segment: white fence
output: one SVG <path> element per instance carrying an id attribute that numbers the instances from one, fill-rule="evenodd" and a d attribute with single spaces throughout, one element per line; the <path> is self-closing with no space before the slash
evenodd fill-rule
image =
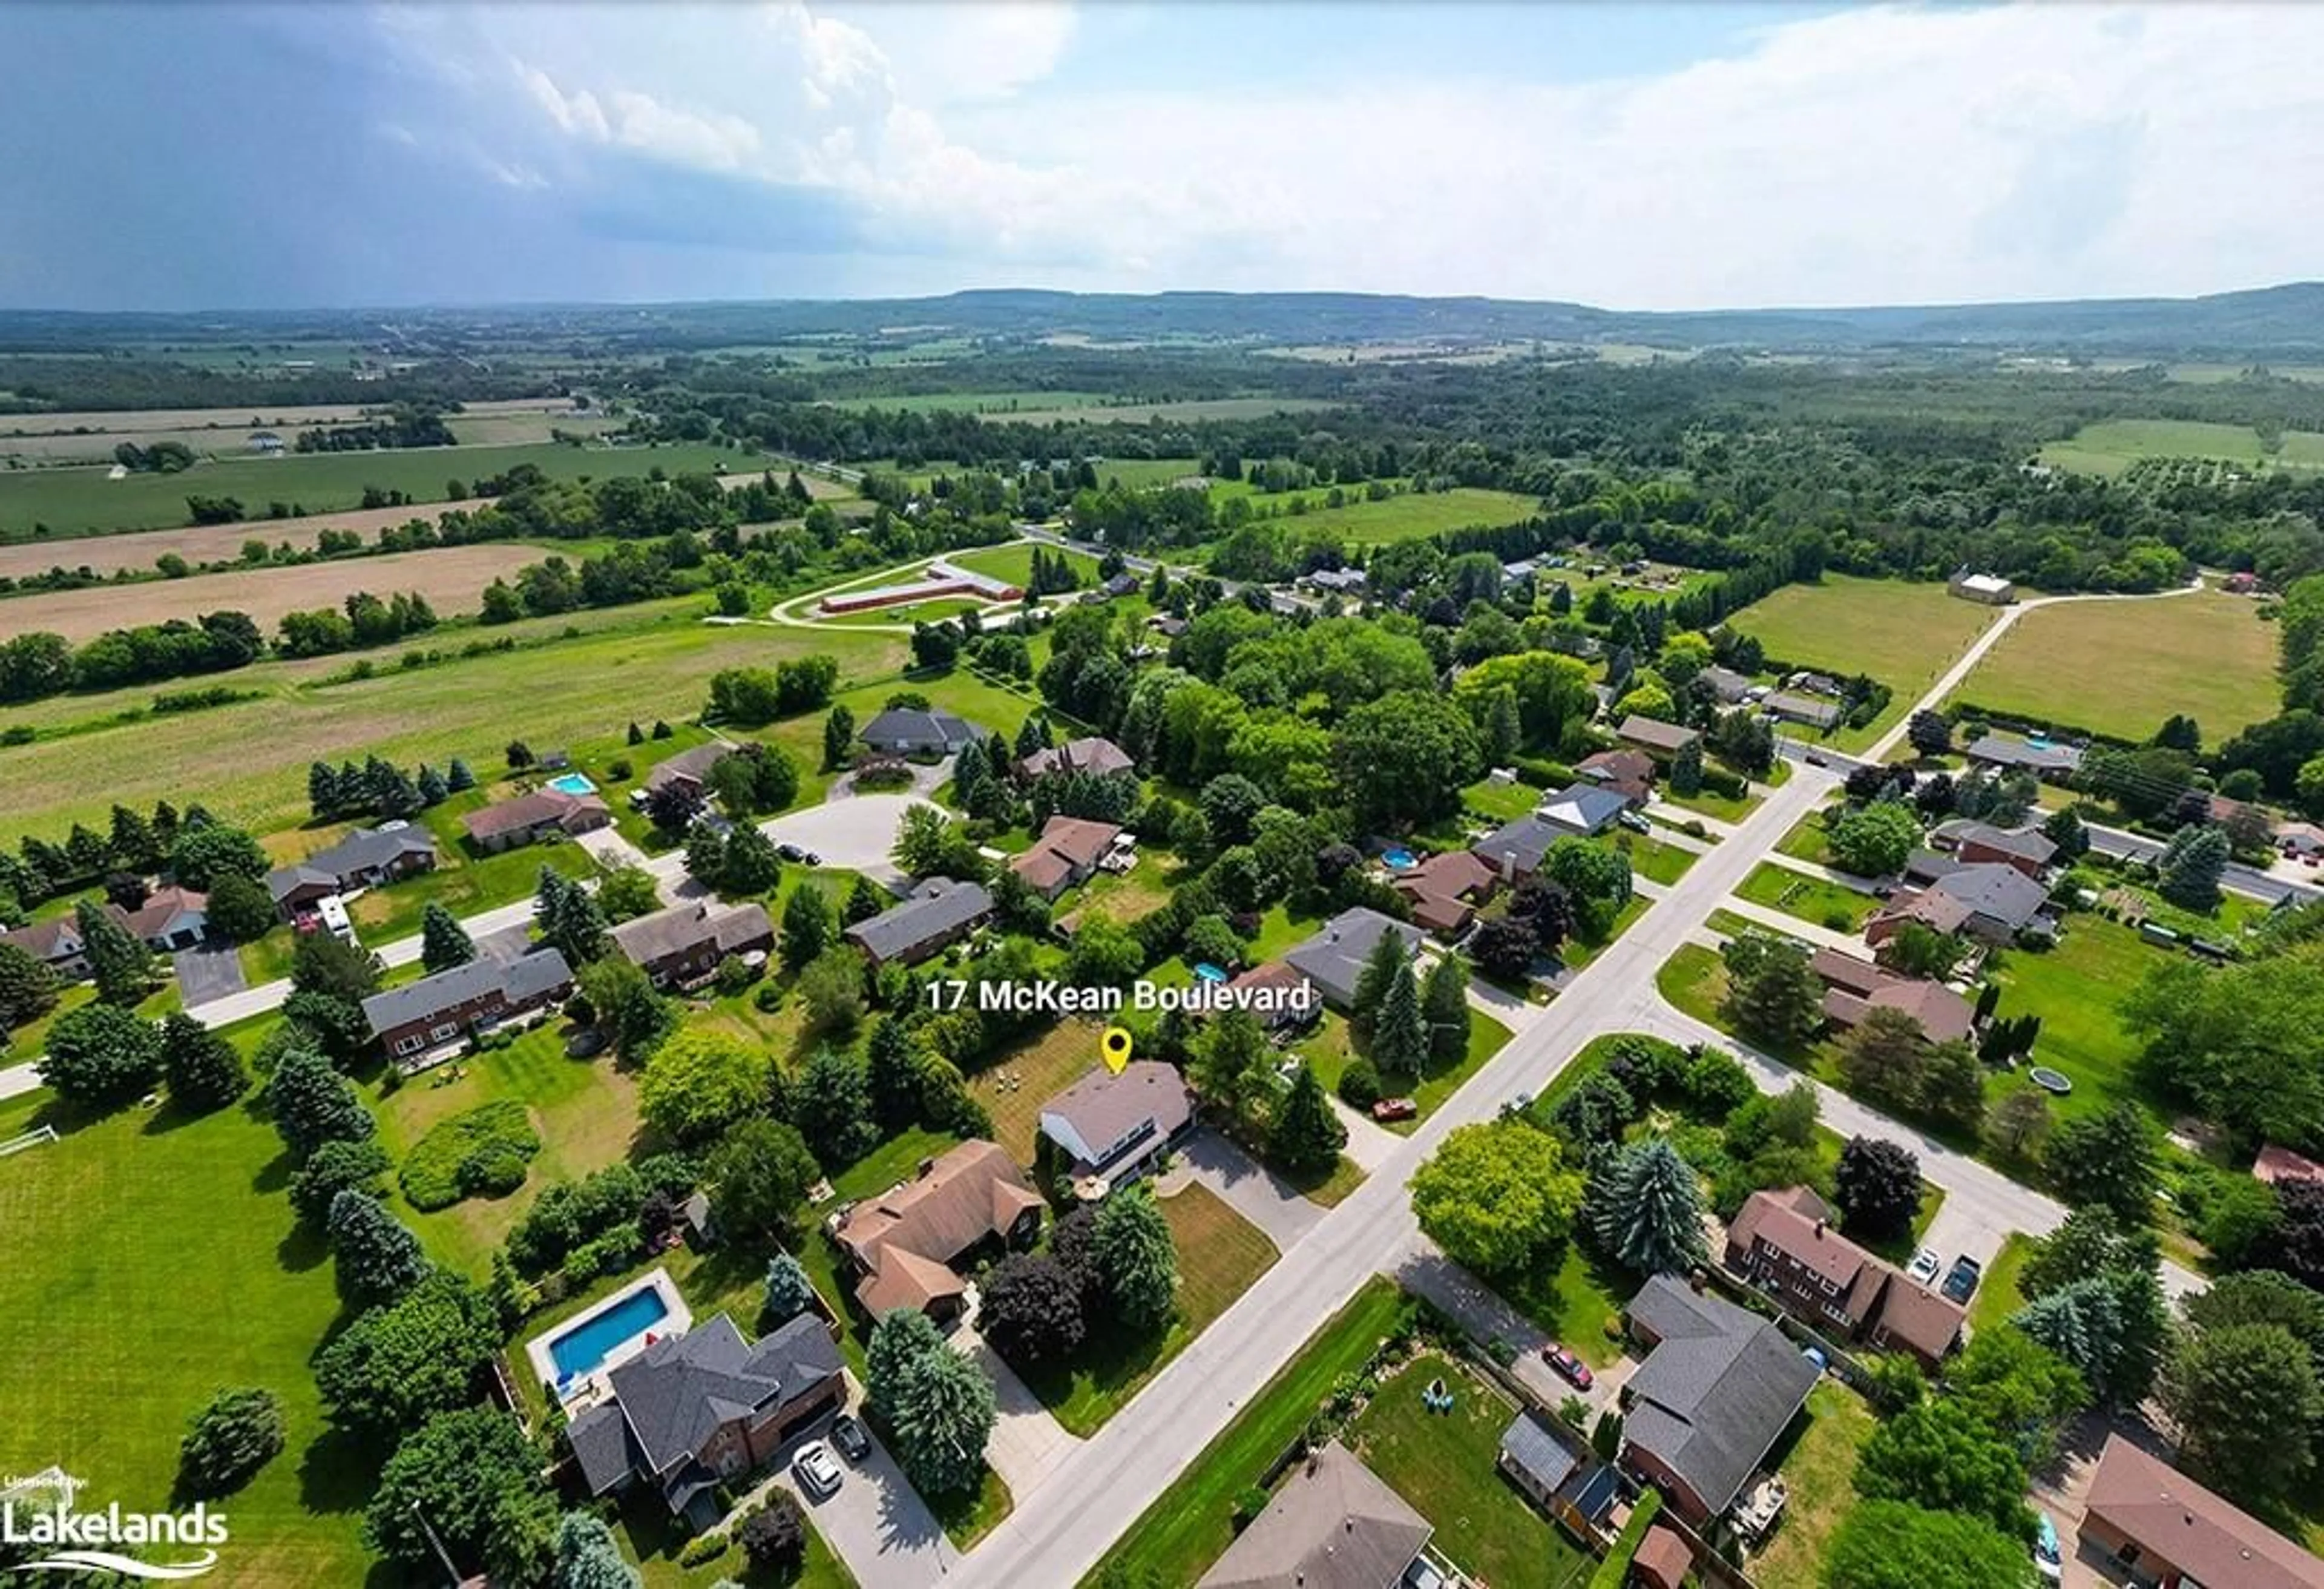
<path id="1" fill-rule="evenodd" d="M 45 1125 L 0 1143 L 0 1159 L 22 1150 L 55 1141 L 59 1134 L 53 1127 Z"/>

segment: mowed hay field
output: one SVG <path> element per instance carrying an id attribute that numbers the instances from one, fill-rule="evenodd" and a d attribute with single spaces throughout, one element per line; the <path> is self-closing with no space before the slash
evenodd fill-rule
<path id="1" fill-rule="evenodd" d="M 445 618 L 472 614 L 479 607 L 483 590 L 493 579 L 553 554 L 578 556 L 578 544 L 550 547 L 518 542 L 497 542 L 280 568 L 272 568 L 13 597 L 0 604 L 0 627 L 11 632 L 47 631 L 79 642 L 111 630 L 226 610 L 244 612 L 268 631 L 287 613 L 338 606 L 347 595 L 364 590 L 384 598 L 394 593 L 417 592 Z"/>
<path id="2" fill-rule="evenodd" d="M 2261 621 L 2253 600 L 2208 591 L 2190 595 L 2063 603 L 2024 614 L 1963 681 L 1955 700 L 2034 720 L 2135 741 L 2146 739 L 2173 712 L 2191 715 L 2213 742 L 2277 710 L 2275 630 Z"/>
<path id="3" fill-rule="evenodd" d="M 263 665 L 218 678 L 232 688 L 267 688 L 264 697 L 204 711 L 143 718 L 0 750 L 0 841 L 12 844 L 27 832 L 59 837 L 74 820 L 102 827 L 115 801 L 143 808 L 166 798 L 181 808 L 195 801 L 259 833 L 305 820 L 307 773 L 312 761 L 357 759 L 375 752 L 405 767 L 463 757 L 483 776 L 501 765 L 506 744 L 521 736 L 538 749 L 621 731 L 630 721 L 682 720 L 701 710 L 710 676 L 724 667 L 770 666 L 787 658 L 822 652 L 840 661 L 843 688 L 896 673 L 907 647 L 893 635 L 704 624 L 700 599 L 618 610 L 622 626 L 577 638 L 404 672 L 375 653 L 378 678 L 325 686 L 319 680 L 349 666 L 350 657 Z M 51 700 L 0 722 L 96 723 L 150 702 L 152 688 Z M 562 619 L 508 630 L 553 633 Z"/>
<path id="4" fill-rule="evenodd" d="M 271 502 L 292 503 L 313 513 L 355 507 L 367 488 L 403 491 L 420 503 L 443 500 L 450 479 L 470 482 L 529 463 L 557 481 L 645 475 L 657 467 L 670 474 L 745 470 L 754 462 L 749 455 L 702 443 L 614 448 L 540 444 L 532 446 L 401 449 L 250 458 L 204 464 L 175 475 L 137 474 L 112 480 L 106 467 L 36 469 L 0 472 L 0 536 L 23 536 L 42 522 L 57 536 L 186 526 L 189 494 L 235 497 L 250 512 L 263 513 Z"/>
<path id="5" fill-rule="evenodd" d="M 1524 494 L 1480 488 L 1461 487 L 1440 493 L 1406 493 L 1375 502 L 1358 500 L 1338 509 L 1323 507 L 1324 492 L 1314 490 L 1302 494 L 1311 504 L 1310 511 L 1296 515 L 1286 512 L 1276 522 L 1292 535 L 1332 534 L 1356 545 L 1379 545 L 1471 526 L 1493 527 L 1521 522 L 1539 513 L 1538 500 Z M 1288 497 L 1254 497 L 1254 501 L 1287 502 Z"/>
<path id="6" fill-rule="evenodd" d="M 353 531 L 370 542 L 381 531 L 419 519 L 433 522 L 450 512 L 474 510 L 497 499 L 475 498 L 458 502 L 314 514 L 298 518 L 247 520 L 228 524 L 0 544 L 0 577 L 22 578 L 60 567 L 107 574 L 122 568 L 152 569 L 161 556 L 173 552 L 193 565 L 236 559 L 244 543 L 256 539 L 271 548 L 286 544 L 300 550 L 309 550 L 324 531 Z"/>
<path id="7" fill-rule="evenodd" d="M 1886 683 L 1898 697 L 1919 696 L 1996 616 L 1996 609 L 1951 596 L 1944 585 L 1827 575 L 1819 585 L 1789 585 L 1730 617 L 1733 628 L 1759 639 L 1771 661 L 1845 675 L 1863 674 Z"/>
<path id="8" fill-rule="evenodd" d="M 2324 468 L 2324 433 L 2284 431 L 2279 450 L 2271 454 L 2264 450 L 2259 434 L 2249 427 L 2208 422 L 2153 420 L 2114 420 L 2086 425 L 2069 440 L 2046 445 L 2040 455 L 2046 464 L 2080 472 L 2113 476 L 2146 458 L 2218 459 L 2255 470 L 2276 467 Z"/>
<path id="9" fill-rule="evenodd" d="M 21 415 L 0 414 L 0 458 L 19 457 L 32 462 L 111 461 L 115 446 L 125 440 L 149 447 L 163 441 L 177 441 L 199 453 L 226 459 L 248 456 L 247 439 L 257 430 L 272 430 L 291 446 L 299 430 L 356 422 L 364 417 L 365 404 L 320 404 L 240 410 L 86 411 Z M 507 400 L 473 403 L 448 420 L 462 445 L 494 445 L 548 441 L 551 429 L 596 435 L 621 421 L 576 409 L 567 398 Z"/>

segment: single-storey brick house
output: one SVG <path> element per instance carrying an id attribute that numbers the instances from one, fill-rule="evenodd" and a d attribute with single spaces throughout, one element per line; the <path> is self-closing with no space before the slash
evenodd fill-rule
<path id="1" fill-rule="evenodd" d="M 337 843 L 294 864 L 275 870 L 267 879 L 270 892 L 284 919 L 291 919 L 329 896 L 384 884 L 436 866 L 438 856 L 433 838 L 420 827 L 400 825 L 377 828 L 357 828 Z"/>
<path id="2" fill-rule="evenodd" d="M 1330 919 L 1319 932 L 1286 952 L 1282 958 L 1315 985 L 1327 1002 L 1344 1009 L 1352 1003 L 1364 965 L 1383 936 L 1392 934 L 1400 939 L 1406 958 L 1416 957 L 1423 937 L 1418 928 L 1366 907 L 1355 907 Z"/>
<path id="3" fill-rule="evenodd" d="M 993 902 L 988 891 L 981 884 L 933 877 L 923 882 L 909 899 L 878 915 L 846 927 L 843 937 L 862 949 L 875 968 L 891 962 L 916 965 L 968 935 L 992 915 Z"/>
<path id="4" fill-rule="evenodd" d="M 1019 1249 L 1038 1234 L 1045 1202 L 1003 1149 L 990 1141 L 972 1139 L 922 1164 L 915 1178 L 841 1211 L 829 1224 L 830 1234 L 858 1276 L 854 1295 L 874 1319 L 895 1307 L 918 1307 L 942 1323 L 958 1316 L 964 1303 L 966 1282 L 950 1267 L 955 1260 L 991 1242 Z"/>
<path id="5" fill-rule="evenodd" d="M 1049 817 L 1034 845 L 1010 860 L 1009 868 L 1045 901 L 1054 901 L 1066 891 L 1090 880 L 1124 830 L 1117 824 L 1059 815 Z"/>
<path id="6" fill-rule="evenodd" d="M 2047 889 L 2012 865 L 1995 863 L 1957 864 L 1923 888 L 1898 890 L 1868 921 L 1864 937 L 1876 949 L 1896 935 L 1906 922 L 1918 921 L 1940 933 L 1962 934 L 1990 944 L 2006 945 L 2023 933 L 2049 922 Z"/>
<path id="7" fill-rule="evenodd" d="M 771 952 L 776 938 L 773 925 L 763 904 L 753 902 L 730 907 L 704 901 L 679 905 L 615 925 L 610 934 L 620 951 L 662 989 L 692 986 L 715 975 L 726 956 Z"/>
<path id="8" fill-rule="evenodd" d="M 1654 759 L 1642 751 L 1617 749 L 1595 753 L 1576 764 L 1575 771 L 1581 779 L 1623 796 L 1631 805 L 1642 805 L 1649 799 L 1657 771 Z"/>
<path id="9" fill-rule="evenodd" d="M 573 992 L 574 976 L 560 951 L 545 947 L 504 962 L 487 956 L 365 998 L 362 1007 L 372 1034 L 389 1058 L 407 1070 L 420 1068 L 429 1056 L 445 1052 L 474 1034 L 561 1001 Z"/>
<path id="10" fill-rule="evenodd" d="M 2010 829 L 1978 821 L 1957 818 L 1939 824 L 1931 834 L 1932 842 L 1939 848 L 1949 851 L 1960 864 L 2005 864 L 2036 880 L 2042 878 L 2057 854 L 2057 845 L 2035 828 Z"/>
<path id="11" fill-rule="evenodd" d="M 1636 714 L 1626 716 L 1616 731 L 1619 739 L 1655 754 L 1670 756 L 1700 741 L 1700 733 L 1694 729 Z"/>
<path id="12" fill-rule="evenodd" d="M 591 1496 L 615 1494 L 641 1483 L 654 1485 L 673 1514 L 682 1514 L 722 1483 L 751 1473 L 773 1458 L 789 1439 L 840 1409 L 846 1394 L 844 1364 L 825 1322 L 810 1310 L 755 1343 L 747 1342 L 729 1316 L 721 1313 L 693 1330 L 656 1341 L 607 1372 L 612 1396 L 582 1412 L 568 1427 L 568 1438 Z"/>
<path id="13" fill-rule="evenodd" d="M 208 937 L 207 894 L 171 885 L 154 890 L 136 910 L 125 911 L 114 905 L 106 909 L 131 934 L 156 952 L 166 953 L 198 946 Z"/>
<path id="14" fill-rule="evenodd" d="M 942 708 L 892 707 L 880 713 L 862 727 L 858 737 L 873 751 L 888 755 L 939 757 L 954 753 L 971 743 L 989 737 L 989 731 Z"/>
<path id="15" fill-rule="evenodd" d="M 1968 1038 L 1972 1030 L 1975 1011 L 1969 1002 L 1941 983 L 1899 975 L 1875 964 L 1829 947 L 1819 947 L 1811 958 L 1811 969 L 1825 985 L 1823 1010 L 1828 1021 L 1843 1031 L 1860 1024 L 1875 1008 L 1894 1008 L 1912 1017 L 1932 1043 Z"/>
<path id="16" fill-rule="evenodd" d="M 2160 1589 L 2324 1589 L 2324 1561 L 2116 1433 L 2109 1435 L 2089 1483 L 2080 1539 L 2113 1558 L 2139 1583 Z"/>
<path id="17" fill-rule="evenodd" d="M 1450 939 L 1465 931 L 1474 919 L 1475 906 L 1489 900 L 1499 882 L 1498 874 L 1471 851 L 1454 851 L 1430 855 L 1415 867 L 1394 877 L 1392 885 L 1411 907 L 1413 922 L 1428 931 Z"/>
<path id="18" fill-rule="evenodd" d="M 552 836 L 575 836 L 610 826 L 613 817 L 606 801 L 595 795 L 580 796 L 548 788 L 489 805 L 461 818 L 468 841 L 479 853 L 494 854 L 532 844 Z"/>

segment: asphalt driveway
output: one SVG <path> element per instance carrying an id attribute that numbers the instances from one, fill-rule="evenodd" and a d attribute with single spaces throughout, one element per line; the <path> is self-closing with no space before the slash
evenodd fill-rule
<path id="1" fill-rule="evenodd" d="M 230 944 L 206 944 L 174 953 L 173 966 L 181 992 L 183 1006 L 189 1010 L 244 991 L 247 985 L 235 947 Z"/>
<path id="2" fill-rule="evenodd" d="M 788 1450 L 775 1483 L 792 1492 L 811 1517 L 815 1526 L 863 1589 L 925 1589 L 945 1576 L 962 1558 L 934 1516 L 890 1455 L 875 1439 L 872 1451 L 861 1464 L 843 1461 L 844 1481 L 832 1496 L 816 1501 L 806 1495 L 789 1472 Z M 816 1437 L 824 1438 L 825 1427 L 818 1426 Z"/>

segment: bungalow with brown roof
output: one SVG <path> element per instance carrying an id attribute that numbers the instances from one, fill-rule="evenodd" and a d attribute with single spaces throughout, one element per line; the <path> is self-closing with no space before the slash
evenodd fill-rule
<path id="1" fill-rule="evenodd" d="M 2260 1180 L 2272 1184 L 2296 1181 L 2324 1181 L 2324 1166 L 2307 1157 L 2276 1144 L 2266 1144 L 2260 1149 L 2252 1169 L 2252 1174 Z"/>
<path id="2" fill-rule="evenodd" d="M 1823 1012 L 1833 1026 L 1848 1030 L 1861 1023 L 1875 1008 L 1895 1008 L 1913 1018 L 1931 1042 L 1943 1042 L 1967 1038 L 1974 1027 L 1974 1006 L 1940 982 L 1900 976 L 1877 965 L 1829 947 L 1819 947 L 1811 958 L 1811 969 L 1825 985 Z"/>
<path id="3" fill-rule="evenodd" d="M 730 907 L 699 901 L 651 913 L 612 927 L 611 935 L 620 951 L 662 989 L 692 986 L 712 976 L 727 957 L 771 952 L 775 940 L 774 928 L 763 904 L 753 902 Z"/>
<path id="4" fill-rule="evenodd" d="M 1931 834 L 1932 844 L 1949 851 L 1962 864 L 2005 864 L 2038 881 L 2057 854 L 2057 845 L 2036 828 L 2011 829 L 1973 820 L 1957 818 L 1940 824 Z"/>
<path id="5" fill-rule="evenodd" d="M 915 1178 L 843 1210 L 831 1222 L 830 1233 L 858 1275 L 854 1295 L 873 1318 L 899 1307 L 918 1308 L 942 1323 L 959 1316 L 967 1284 L 950 1266 L 963 1255 L 991 1242 L 1019 1248 L 1038 1233 L 1045 1202 L 1005 1151 L 993 1142 L 973 1139 L 922 1164 Z"/>
<path id="6" fill-rule="evenodd" d="M 2324 1561 L 2117 1434 L 2110 1434 L 2090 1480 L 2080 1538 L 2127 1571 L 2134 1581 L 2164 1589 L 2324 1589 Z"/>
<path id="7" fill-rule="evenodd" d="M 1077 1180 L 1095 1178 L 1118 1186 L 1141 1174 L 1192 1125 L 1192 1099 L 1179 1071 L 1170 1064 L 1150 1061 L 1131 1061 L 1118 1074 L 1103 1068 L 1093 1070 L 1048 1100 L 1038 1117 L 1041 1134 L 1061 1150 L 1070 1175 Z"/>
<path id="8" fill-rule="evenodd" d="M 725 743 L 716 742 L 689 748 L 663 760 L 647 774 L 642 788 L 648 793 L 672 784 L 681 785 L 698 794 L 706 793 L 708 778 L 713 768 L 736 748 Z"/>
<path id="9" fill-rule="evenodd" d="M 1866 923 L 1865 940 L 1877 948 L 1889 941 L 1907 922 L 1917 921 L 1941 933 L 1965 934 L 1990 944 L 2008 944 L 2023 933 L 2047 924 L 2048 892 L 2043 884 L 2010 865 L 1987 863 L 1958 865 L 1923 888 L 1898 890 Z"/>
<path id="10" fill-rule="evenodd" d="M 1618 737 L 1628 743 L 1660 755 L 1673 755 L 1701 739 L 1697 730 L 1632 713 L 1625 718 L 1617 730 Z"/>
<path id="11" fill-rule="evenodd" d="M 1043 747 L 1018 762 L 1017 772 L 1028 781 L 1079 771 L 1102 777 L 1135 771 L 1134 759 L 1112 742 L 1100 736 L 1086 736 L 1053 747 Z"/>
<path id="12" fill-rule="evenodd" d="M 156 952 L 166 953 L 195 947 L 208 937 L 207 894 L 171 884 L 152 891 L 137 909 L 127 910 L 110 904 L 106 910 L 134 937 Z"/>
<path id="13" fill-rule="evenodd" d="M 1911 1282 L 1900 1272 L 1840 1234 L 1820 1196 L 1805 1187 L 1754 1192 L 1729 1224 L 1722 1262 L 1731 1273 L 1757 1288 L 1799 1320 L 1843 1342 L 1907 1352 L 1933 1371 L 1959 1344 L 1966 1315 L 1959 1306 Z"/>
<path id="14" fill-rule="evenodd" d="M 613 814 L 605 800 L 595 794 L 581 796 L 551 788 L 546 788 L 490 805 L 463 817 L 462 823 L 468 843 L 482 854 L 495 854 L 532 844 L 553 836 L 574 836 L 605 827 L 613 822 Z"/>
<path id="15" fill-rule="evenodd" d="M 1470 850 L 1436 854 L 1393 879 L 1393 887 L 1412 905 L 1411 919 L 1427 931 L 1450 938 L 1465 930 L 1473 919 L 1476 906 L 1489 900 L 1499 882 L 1499 874 Z"/>
<path id="16" fill-rule="evenodd" d="M 1242 972 L 1224 985 L 1231 1002 L 1222 1002 L 1218 1008 L 1245 1008 L 1265 1028 L 1272 1031 L 1292 1030 L 1311 1023 L 1323 1012 L 1323 993 L 1302 970 L 1286 962 L 1274 962 Z"/>
<path id="17" fill-rule="evenodd" d="M 1650 797 L 1657 766 L 1652 757 L 1641 751 L 1618 749 L 1597 752 L 1576 764 L 1575 771 L 1579 777 L 1621 795 L 1634 805 L 1644 804 Z"/>
<path id="18" fill-rule="evenodd" d="M 1123 829 L 1117 824 L 1058 815 L 1049 818 L 1034 846 L 1010 859 L 1009 868 L 1045 900 L 1053 901 L 1068 889 L 1086 882 L 1114 846 Z"/>

